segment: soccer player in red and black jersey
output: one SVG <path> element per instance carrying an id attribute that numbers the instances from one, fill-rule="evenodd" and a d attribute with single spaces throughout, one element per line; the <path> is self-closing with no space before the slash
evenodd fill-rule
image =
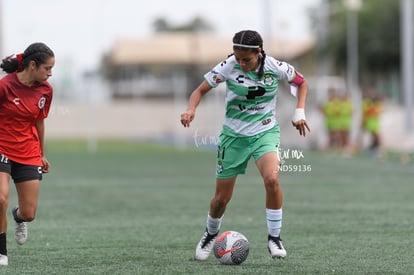
<path id="1" fill-rule="evenodd" d="M 7 214 L 10 177 L 14 181 L 18 198 L 18 205 L 11 210 L 15 221 L 14 233 L 16 242 L 20 245 L 24 244 L 28 236 L 26 222 L 34 221 L 38 202 L 39 187 L 42 174 L 49 172 L 50 165 L 44 155 L 44 120 L 48 115 L 52 100 L 53 90 L 51 86 L 47 81 L 52 74 L 52 69 L 55 63 L 54 53 L 48 46 L 42 43 L 32 43 L 23 53 L 4 58 L 0 66 L 7 74 L 0 81 L 0 266 L 7 266 L 8 262 L 6 241 L 7 221 Z"/>

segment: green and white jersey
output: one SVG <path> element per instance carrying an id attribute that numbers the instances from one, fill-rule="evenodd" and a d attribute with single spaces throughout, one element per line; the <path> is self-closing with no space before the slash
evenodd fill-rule
<path id="1" fill-rule="evenodd" d="M 275 111 L 279 81 L 284 80 L 290 82 L 293 80 L 295 70 L 293 66 L 285 62 L 279 61 L 270 56 L 266 56 L 264 68 L 264 76 L 258 80 L 257 71 L 244 72 L 236 60 L 234 54 L 227 59 L 214 67 L 211 71 L 205 74 L 204 78 L 211 87 L 216 88 L 221 82 L 226 82 L 226 113 L 222 132 L 227 135 L 236 137 L 253 136 L 274 127 L 276 123 Z"/>

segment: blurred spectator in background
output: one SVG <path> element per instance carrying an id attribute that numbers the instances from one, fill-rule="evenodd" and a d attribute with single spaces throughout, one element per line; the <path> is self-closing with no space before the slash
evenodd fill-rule
<path id="1" fill-rule="evenodd" d="M 340 112 L 338 120 L 339 120 L 338 124 L 339 130 L 339 139 L 340 147 L 345 150 L 348 147 L 349 143 L 349 136 L 350 130 L 352 123 L 352 119 L 353 109 L 352 102 L 349 97 L 347 93 L 345 93 L 341 96 L 338 96 L 339 108 Z"/>
<path id="2" fill-rule="evenodd" d="M 383 105 L 382 98 L 377 94 L 373 88 L 369 88 L 364 96 L 362 106 L 363 110 L 362 111 L 363 116 L 362 117 L 362 127 L 364 132 L 368 132 L 370 135 L 370 142 L 369 149 L 373 154 L 378 155 L 380 152 L 381 140 L 379 131 L 380 127 L 380 115 L 382 111 Z"/>
<path id="3" fill-rule="evenodd" d="M 339 149 L 341 146 L 341 137 L 340 128 L 341 124 L 340 120 L 341 110 L 341 103 L 335 90 L 336 89 L 330 88 L 328 94 L 328 100 L 321 106 L 321 110 L 324 115 L 326 128 L 328 133 L 329 142 L 328 149 Z"/>

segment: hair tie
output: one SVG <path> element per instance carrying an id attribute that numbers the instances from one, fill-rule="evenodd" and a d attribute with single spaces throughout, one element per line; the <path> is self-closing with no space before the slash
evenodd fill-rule
<path id="1" fill-rule="evenodd" d="M 19 54 L 16 54 L 16 58 L 18 62 L 18 70 L 20 70 L 22 65 L 23 55 L 23 53 Z"/>

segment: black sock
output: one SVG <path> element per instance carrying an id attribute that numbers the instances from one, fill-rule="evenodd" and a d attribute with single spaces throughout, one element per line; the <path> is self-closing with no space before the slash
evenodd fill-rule
<path id="1" fill-rule="evenodd" d="M 25 221 L 17 216 L 17 212 L 18 208 L 14 208 L 16 209 L 13 209 L 12 213 L 15 221 L 18 223 L 21 223 Z"/>
<path id="2" fill-rule="evenodd" d="M 7 248 L 6 233 L 0 233 L 0 254 L 3 255 L 7 255 Z"/>

